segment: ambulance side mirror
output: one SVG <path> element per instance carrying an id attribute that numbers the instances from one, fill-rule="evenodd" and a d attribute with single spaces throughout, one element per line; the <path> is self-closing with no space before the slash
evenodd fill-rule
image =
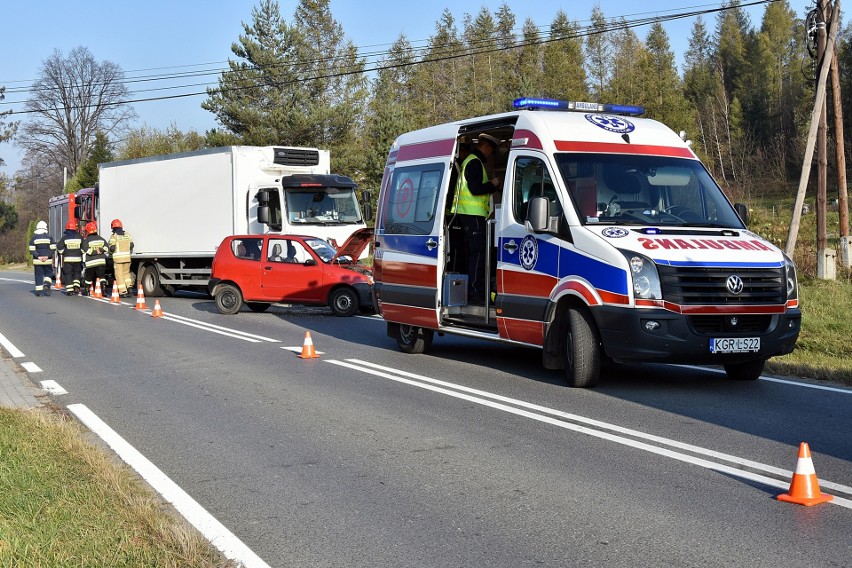
<path id="1" fill-rule="evenodd" d="M 549 213 L 549 202 L 547 198 L 543 197 L 534 197 L 529 201 L 526 220 L 527 229 L 535 233 L 541 233 L 548 231 Z"/>

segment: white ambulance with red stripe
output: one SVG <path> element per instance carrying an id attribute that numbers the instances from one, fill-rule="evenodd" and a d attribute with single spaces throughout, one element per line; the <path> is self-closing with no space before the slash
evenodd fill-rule
<path id="1" fill-rule="evenodd" d="M 542 349 L 544 367 L 565 370 L 568 385 L 582 387 L 595 385 L 603 361 L 722 365 L 731 379 L 758 379 L 768 358 L 792 352 L 799 334 L 801 321 L 795 265 L 780 249 L 747 229 L 747 209 L 740 203 L 734 208 L 683 138 L 661 123 L 638 117 L 642 108 L 544 99 L 517 99 L 515 111 L 435 126 L 400 135 L 390 150 L 381 187 L 374 239 L 374 291 L 377 308 L 388 324 L 388 333 L 404 352 L 417 353 L 429 350 L 435 333 L 464 335 Z M 485 266 L 487 290 L 485 306 L 468 304 L 463 244 L 457 244 L 452 208 L 458 153 L 484 133 L 502 142 L 488 161 L 488 174 L 502 180 L 502 191 L 494 194 Z"/>

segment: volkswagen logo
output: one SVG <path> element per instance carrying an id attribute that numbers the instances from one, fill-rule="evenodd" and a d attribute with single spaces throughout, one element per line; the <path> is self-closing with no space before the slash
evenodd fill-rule
<path id="1" fill-rule="evenodd" d="M 733 294 L 736 295 L 740 294 L 743 290 L 744 284 L 742 280 L 738 275 L 732 275 L 727 278 L 726 283 L 727 290 Z"/>

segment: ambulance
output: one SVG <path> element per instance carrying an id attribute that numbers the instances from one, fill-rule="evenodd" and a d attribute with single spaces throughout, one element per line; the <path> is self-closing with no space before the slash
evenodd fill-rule
<path id="1" fill-rule="evenodd" d="M 641 118 L 642 107 L 530 98 L 515 100 L 514 111 L 429 127 L 400 135 L 390 149 L 381 186 L 374 237 L 374 293 L 377 309 L 387 323 L 387 331 L 404 353 L 425 353 L 436 335 L 452 334 L 541 349 L 544 368 L 563 369 L 568 386 L 591 387 L 599 381 L 602 364 L 644 362 L 722 366 L 730 380 L 755 380 L 761 375 L 767 359 L 792 352 L 800 330 L 801 317 L 795 263 L 774 245 L 747 229 L 747 208 L 742 204 L 732 205 L 681 135 L 654 120 Z M 487 225 L 485 306 L 468 303 L 463 245 L 456 244 L 452 206 L 460 150 L 475 144 L 484 133 L 502 142 L 488 161 L 488 174 L 502 180 Z"/>

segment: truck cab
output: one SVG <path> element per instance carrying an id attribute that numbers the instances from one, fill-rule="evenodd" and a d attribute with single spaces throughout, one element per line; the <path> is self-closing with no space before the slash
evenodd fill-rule
<path id="1" fill-rule="evenodd" d="M 545 368 L 564 369 L 569 386 L 593 386 L 598 380 L 602 361 L 722 364 L 732 379 L 757 379 L 769 357 L 792 352 L 800 329 L 796 274 L 792 261 L 775 246 L 746 229 L 744 206 L 734 208 L 683 138 L 657 121 L 637 117 L 641 108 L 543 99 L 518 99 L 515 111 L 440 125 L 401 135 L 390 150 L 382 184 L 375 232 L 374 291 L 379 312 L 388 323 L 388 332 L 407 353 L 428 350 L 436 331 L 539 348 Z M 502 141 L 486 165 L 488 174 L 504 181 L 495 195 L 487 227 L 485 306 L 467 302 L 463 243 L 454 237 L 452 208 L 460 150 L 473 144 L 482 133 Z"/>

